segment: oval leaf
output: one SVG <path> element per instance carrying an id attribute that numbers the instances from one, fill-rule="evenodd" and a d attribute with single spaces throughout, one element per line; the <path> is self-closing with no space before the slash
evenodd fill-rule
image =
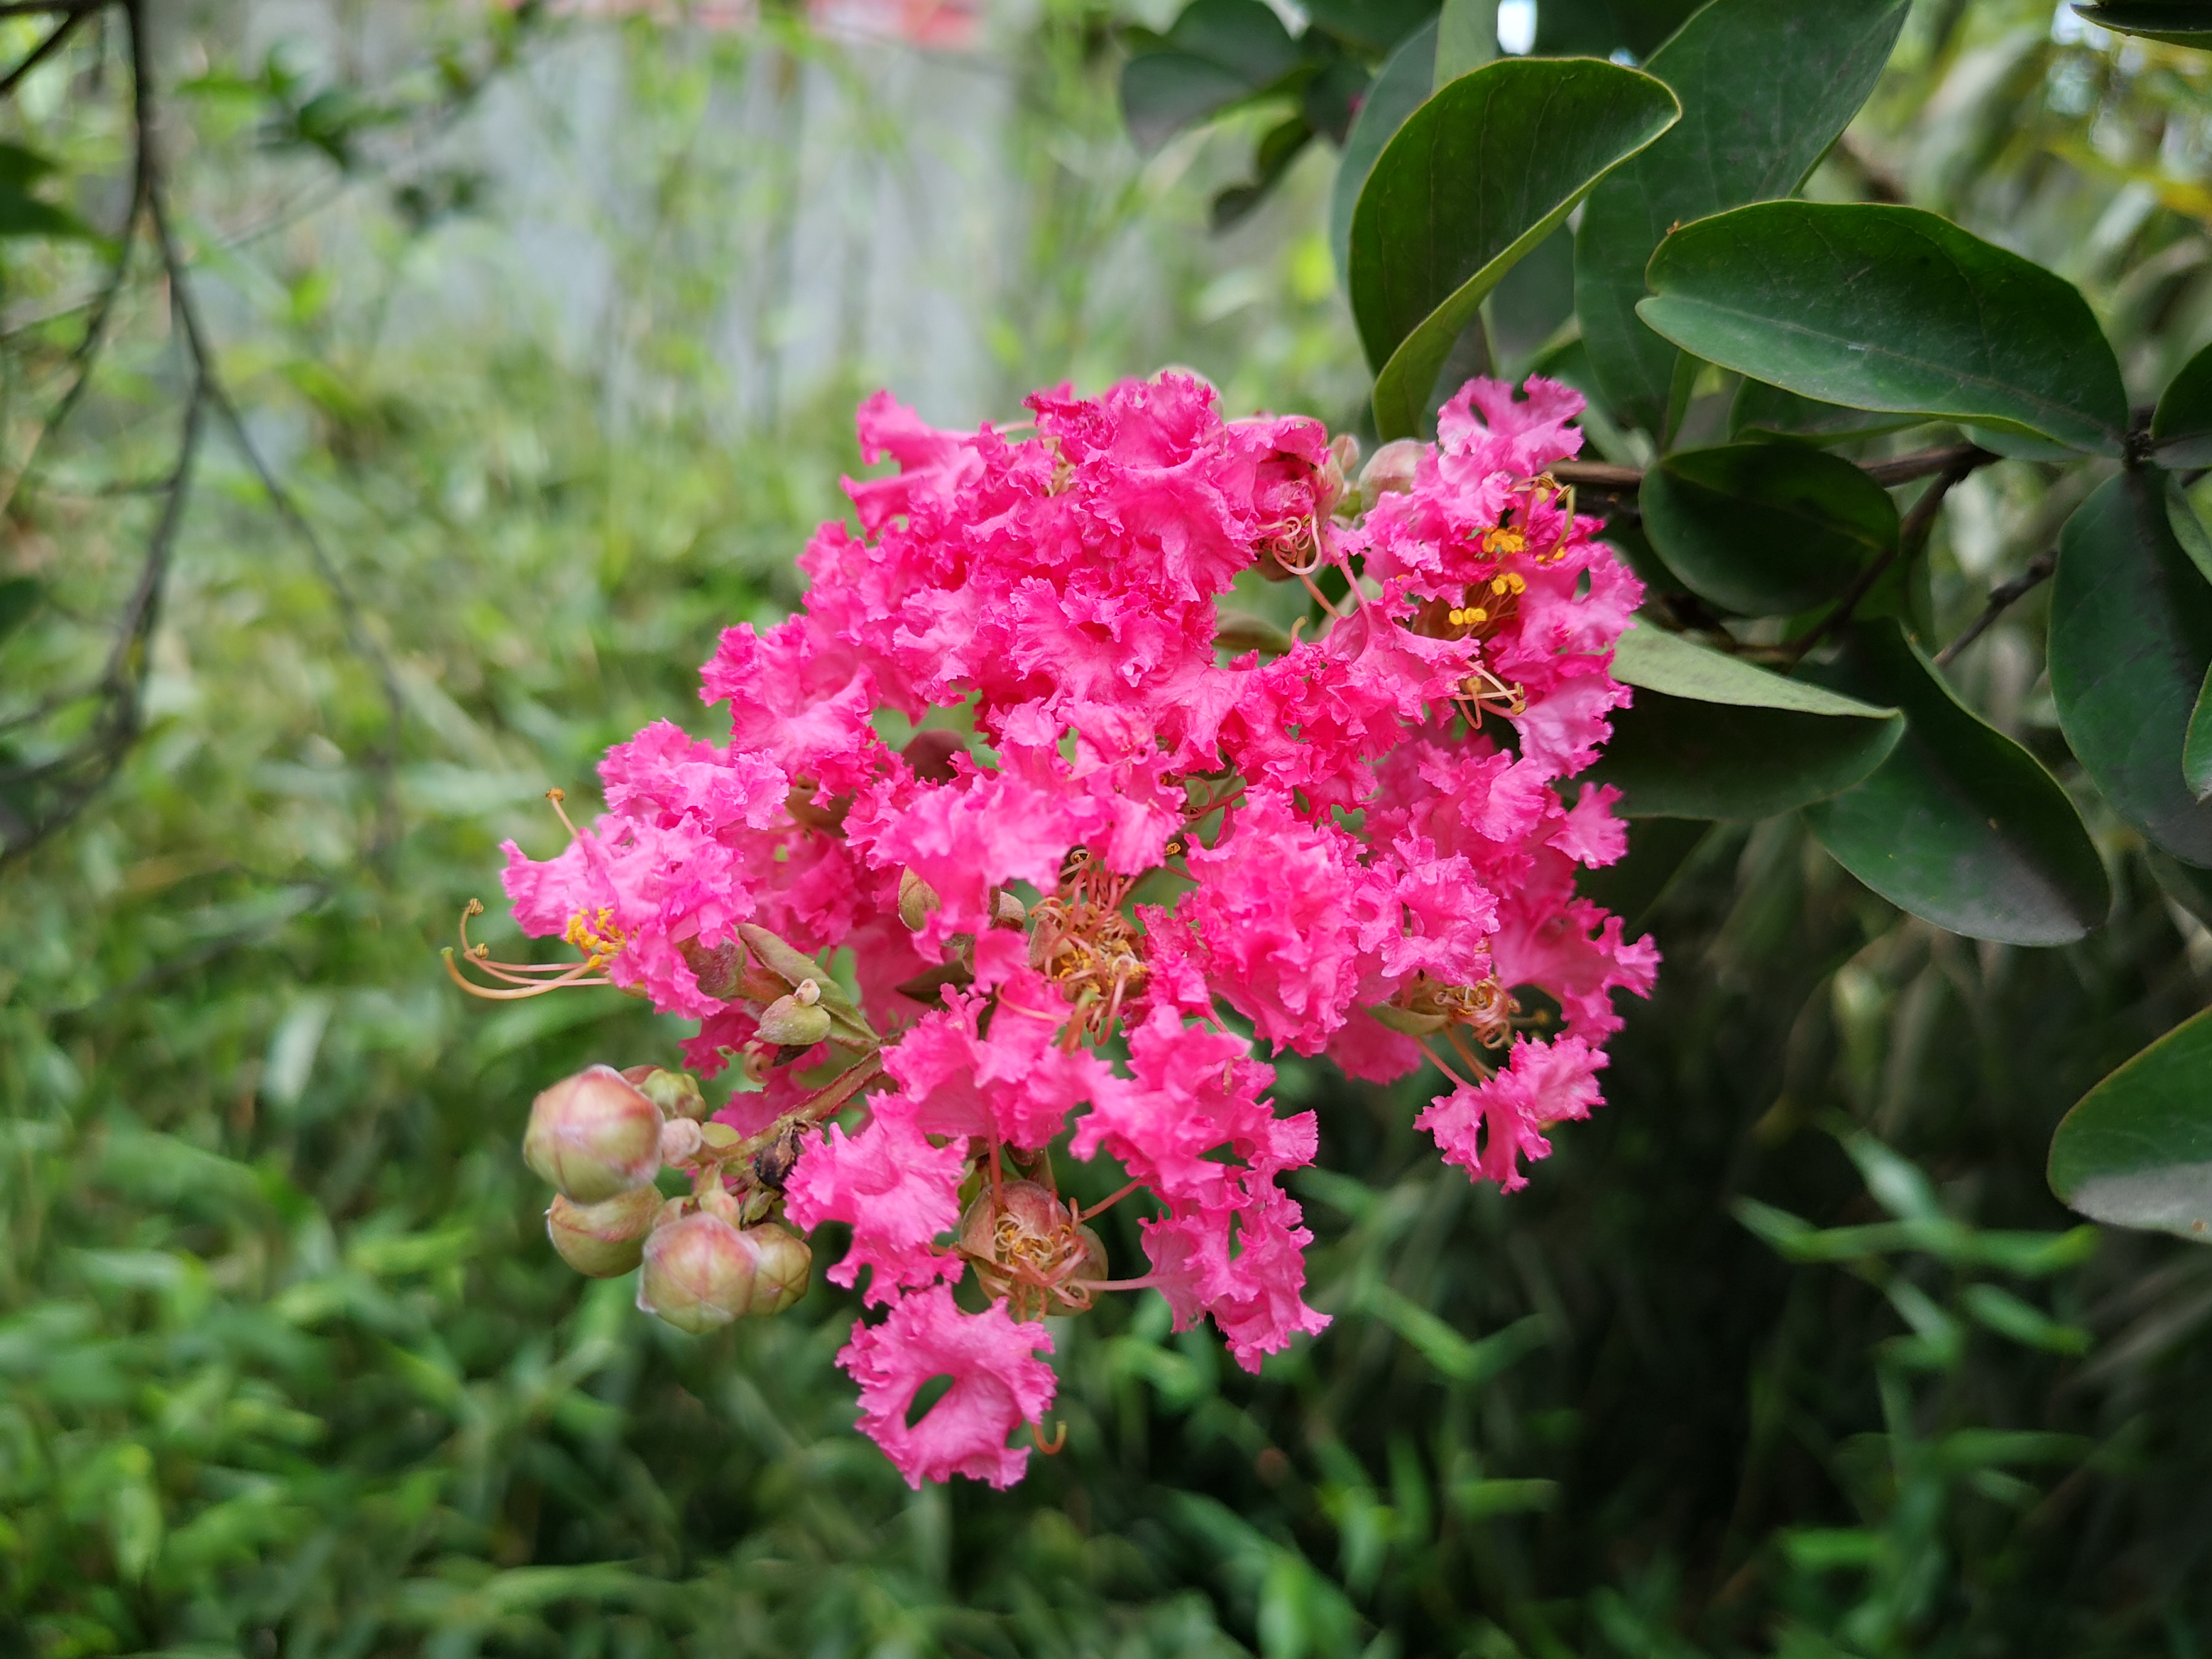
<path id="1" fill-rule="evenodd" d="M 1716 0 L 1698 11 L 1644 66 L 1676 92 L 1684 111 L 1680 124 L 1594 191 L 1577 230 L 1576 304 L 1599 380 L 1617 417 L 1657 434 L 1663 426 L 1674 374 L 1676 348 L 1646 328 L 1635 313 L 1650 253 L 1669 228 L 1742 204 L 1791 195 L 1872 90 L 1910 9 L 1905 0 L 1825 0 L 1819 5 L 1775 4 L 1773 0 Z"/>
<path id="2" fill-rule="evenodd" d="M 2212 588 L 2183 549 L 2168 523 L 2167 477 L 2147 469 L 2115 477 L 2099 488 L 2072 515 L 2063 531 L 2051 594 L 2047 665 L 2060 723 L 2070 747 L 2101 793 L 2129 823 L 2168 852 L 2195 864 L 2212 866 L 2212 807 L 2199 800 L 2186 780 L 2185 750 L 2194 710 L 2212 662 Z"/>
<path id="3" fill-rule="evenodd" d="M 1810 398 L 1868 410 L 1926 413 L 2052 440 L 2092 453 L 2120 454 L 2129 410 L 2116 360 L 2079 292 L 2057 275 L 1919 209 L 1867 204 L 1773 202 L 1743 207 L 1684 226 L 1661 243 L 1646 272 L 1654 295 L 1637 307 L 1650 326 L 1693 355 Z"/>
<path id="4" fill-rule="evenodd" d="M 2096 1221 L 2171 1232 L 2202 1242 L 2212 1237 L 2212 1010 L 2206 1010 L 2169 1032 L 2102 1079 L 2062 1121 L 2051 1147 L 2047 1175 L 2052 1191 L 2070 1207 Z"/>
<path id="5" fill-rule="evenodd" d="M 2161 464 L 2176 469 L 2212 465 L 2212 345 L 2193 356 L 2168 385 L 2157 403 L 2150 429 L 2155 454 Z"/>
<path id="6" fill-rule="evenodd" d="M 1691 591 L 1725 610 L 1748 616 L 1791 613 L 1842 594 L 1870 560 L 1898 543 L 1899 516 L 1888 492 L 1852 464 L 1820 451 L 1791 444 L 1742 444 L 1672 453 L 1646 472 L 1639 497 L 1644 528 L 1656 551 Z"/>
<path id="7" fill-rule="evenodd" d="M 2193 799 L 2200 803 L 2212 799 L 2212 669 L 2208 669 L 2207 678 L 2201 685 L 2185 732 L 2183 751 L 2183 781 Z"/>
<path id="8" fill-rule="evenodd" d="M 1866 411 L 1809 399 L 1759 381 L 1747 380 L 1742 384 L 1729 410 L 1730 439 L 1775 437 L 1824 446 L 1842 443 L 1901 429 L 1920 422 L 1918 415 Z"/>
<path id="9" fill-rule="evenodd" d="M 1429 98 L 1432 87 L 1438 25 L 1433 17 L 1396 46 L 1370 83 L 1344 144 L 1331 196 L 1330 241 L 1340 281 L 1349 285 L 1349 247 L 1353 216 L 1360 194 L 1382 149 L 1412 114 Z"/>
<path id="10" fill-rule="evenodd" d="M 2055 945 L 2075 940 L 2102 922 L 2111 908 L 2111 887 L 2101 861 L 2066 793 L 2032 755 L 1968 711 L 1893 620 L 1856 626 L 1834 677 L 1858 695 L 1887 698 L 1905 713 L 1909 728 L 1895 750 L 1863 783 L 1806 810 L 1808 823 L 1829 853 L 1870 889 L 1914 915 L 1966 936 L 2023 945 Z"/>
<path id="11" fill-rule="evenodd" d="M 1211 116 L 1279 79 L 1298 65 L 1301 53 L 1274 12 L 1260 0 L 1192 0 L 1164 37 L 1163 48 L 1133 56 L 1124 67 L 1120 84 L 1124 113 L 1133 140 L 1142 152 L 1155 151 L 1180 129 Z"/>
<path id="12" fill-rule="evenodd" d="M 1863 702 L 1822 685 L 1783 677 L 1648 624 L 1632 623 L 1616 644 L 1611 669 L 1615 678 L 1630 685 L 1687 700 L 1832 717 L 1884 720 L 1897 712 L 1892 708 Z"/>
<path id="13" fill-rule="evenodd" d="M 1517 258 L 1551 231 L 1596 180 L 1666 131 L 1678 117 L 1680 106 L 1663 83 L 1639 71 L 1600 60 L 1516 58 L 1495 61 L 1449 83 L 1415 112 L 1385 146 L 1362 191 L 1353 214 L 1348 260 L 1352 306 L 1370 361 L 1381 367 L 1374 397 L 1379 434 L 1386 440 L 1418 434 L 1438 371 L 1485 296 Z"/>
<path id="14" fill-rule="evenodd" d="M 2117 33 L 2133 34 L 2184 46 L 2212 49 L 2212 6 L 2197 0 L 2112 0 L 2112 3 L 2075 6 L 2074 9 L 2085 21 Z"/>

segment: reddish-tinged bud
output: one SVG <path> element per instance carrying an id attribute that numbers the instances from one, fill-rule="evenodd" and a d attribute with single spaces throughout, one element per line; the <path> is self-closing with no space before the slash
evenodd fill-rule
<path id="1" fill-rule="evenodd" d="M 795 991 L 769 1004 L 759 1017 L 758 1031 L 762 1039 L 785 1048 L 810 1048 L 829 1036 L 832 1024 L 830 1012 L 816 1000 L 802 1000 L 801 991 Z M 812 981 L 801 981 L 801 989 L 814 984 Z"/>
<path id="2" fill-rule="evenodd" d="M 665 1117 L 703 1121 L 712 1115 L 697 1080 L 689 1072 L 653 1066 L 627 1067 L 621 1075 L 656 1105 Z"/>
<path id="3" fill-rule="evenodd" d="M 783 1227 L 774 1223 L 764 1223 L 745 1230 L 744 1235 L 754 1243 L 758 1254 L 750 1312 L 757 1315 L 773 1315 L 785 1310 L 805 1296 L 811 1284 L 811 1249 L 805 1243 Z"/>
<path id="4" fill-rule="evenodd" d="M 1349 433 L 1340 435 L 1332 442 L 1316 482 L 1316 509 L 1324 515 L 1330 514 L 1344 495 L 1347 478 L 1358 465 L 1359 448 L 1357 438 Z"/>
<path id="5" fill-rule="evenodd" d="M 754 1292 L 758 1255 L 757 1249 L 726 1220 L 702 1210 L 654 1230 L 645 1243 L 636 1305 L 678 1328 L 697 1335 L 733 1321 L 749 1310 Z"/>
<path id="6" fill-rule="evenodd" d="M 940 908 L 941 901 L 934 889 L 911 869 L 902 869 L 897 898 L 897 909 L 901 920 L 909 931 L 919 932 L 925 925 L 928 916 Z"/>
<path id="7" fill-rule="evenodd" d="M 693 973 L 702 994 L 724 1002 L 736 998 L 741 988 L 746 957 L 741 945 L 731 939 L 710 949 L 692 939 L 682 945 L 678 951 Z"/>
<path id="8" fill-rule="evenodd" d="M 1017 895 L 1001 889 L 994 890 L 992 896 L 992 924 L 994 927 L 1018 931 L 1025 929 L 1028 920 L 1027 908 Z"/>
<path id="9" fill-rule="evenodd" d="M 1358 475 L 1362 506 L 1371 508 L 1383 493 L 1412 491 L 1424 447 L 1418 440 L 1401 439 L 1382 445 Z"/>
<path id="10" fill-rule="evenodd" d="M 596 1205 L 579 1205 L 557 1194 L 546 1214 L 548 1236 L 556 1251 L 568 1264 L 586 1276 L 606 1279 L 633 1271 L 640 1263 L 645 1238 L 654 1224 L 663 1200 L 656 1189 L 648 1184 Z"/>
<path id="11" fill-rule="evenodd" d="M 716 1182 L 698 1197 L 698 1207 L 705 1212 L 715 1216 L 734 1227 L 741 1224 L 743 1205 L 726 1187 Z"/>
<path id="12" fill-rule="evenodd" d="M 550 1086 L 535 1098 L 523 1148 L 528 1165 L 576 1204 L 596 1204 L 648 1183 L 659 1167 L 659 1139 L 663 1118 L 658 1108 L 611 1066 L 594 1066 Z"/>
<path id="13" fill-rule="evenodd" d="M 674 1165 L 688 1164 L 702 1145 L 702 1133 L 700 1124 L 689 1119 L 676 1119 L 663 1123 L 661 1127 L 659 1143 L 659 1157 L 664 1164 Z"/>

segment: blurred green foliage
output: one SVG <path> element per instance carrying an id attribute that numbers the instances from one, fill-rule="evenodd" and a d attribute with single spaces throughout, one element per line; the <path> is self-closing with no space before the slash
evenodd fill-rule
<path id="1" fill-rule="evenodd" d="M 2212 1638 L 2212 1253 L 2069 1226 L 2041 1170 L 2052 1125 L 2091 1081 L 2206 1000 L 2212 937 L 2156 880 L 2121 826 L 2095 823 L 2117 880 L 2115 922 L 2059 951 L 1977 945 L 1899 918 L 1786 823 L 1706 836 L 1663 892 L 1612 895 L 1656 931 L 1668 957 L 1659 994 L 1620 1040 L 1601 1113 L 1509 1201 L 1436 1164 L 1411 1098 L 1285 1064 L 1283 1094 L 1319 1108 L 1324 1164 L 1305 1183 L 1318 1301 L 1336 1323 L 1251 1379 L 1203 1332 L 1171 1336 L 1157 1298 L 1112 1306 L 1056 1330 L 1068 1448 L 1004 1497 L 963 1483 L 914 1494 L 851 1429 L 850 1393 L 830 1364 L 853 1311 L 822 1285 L 793 1314 L 688 1340 L 562 1268 L 514 1143 L 542 1082 L 586 1061 L 672 1059 L 678 1030 L 607 991 L 488 1011 L 447 984 L 434 953 L 508 835 L 542 852 L 556 830 L 538 797 L 587 786 L 598 751 L 662 714 L 704 728 L 693 670 L 721 624 L 774 615 L 796 596 L 790 559 L 857 465 L 848 425 L 873 368 L 864 338 L 799 360 L 721 351 L 731 307 L 767 308 L 820 274 L 789 269 L 809 173 L 769 139 L 804 106 L 818 166 L 824 149 L 911 177 L 884 92 L 911 61 L 823 44 L 787 16 L 742 34 L 337 5 L 274 56 L 265 16 L 179 10 L 157 31 L 162 132 L 186 254 L 246 427 L 328 550 L 327 570 L 275 508 L 236 443 L 210 435 L 152 642 L 143 730 L 118 774 L 62 831 L 0 871 L 0 1651 L 99 1656 L 2075 1654 L 2198 1658 Z M 1015 228 L 963 297 L 999 414 L 1027 388 L 1173 360 L 1211 373 L 1236 408 L 1308 407 L 1342 422 L 1364 391 L 1319 228 L 1327 160 L 1311 153 L 1230 239 L 1202 234 L 1213 191 L 1240 176 L 1251 133 L 1187 139 L 1141 165 L 1120 136 L 1109 20 L 1056 0 L 1019 27 L 1004 19 L 969 70 L 1006 91 L 999 170 L 965 184 Z M 1898 193 L 2054 260 L 2154 385 L 2212 331 L 2207 61 L 2155 46 L 2056 40 L 2047 6 L 1923 3 L 1872 112 L 1823 168 L 1836 196 Z M 141 271 L 85 401 L 19 480 L 110 249 L 80 238 L 3 239 L 7 579 L 38 586 L 0 647 L 0 714 L 30 707 L 105 651 L 155 512 L 185 385 L 161 286 Z M 3 133 L 60 164 L 37 188 L 96 229 L 124 201 L 129 76 L 108 17 L 25 80 Z M 2035 463 L 2006 463 L 1962 485 L 1930 599 L 1960 626 L 2064 513 Z M 604 304 L 580 324 L 493 256 L 544 234 L 495 161 L 520 155 L 606 261 Z M 2062 765 L 2031 599 L 1961 658 L 1958 681 L 1992 719 Z M 574 100 L 615 88 L 611 156 Z M 0 48 L 35 47 L 46 25 L 0 22 Z"/>

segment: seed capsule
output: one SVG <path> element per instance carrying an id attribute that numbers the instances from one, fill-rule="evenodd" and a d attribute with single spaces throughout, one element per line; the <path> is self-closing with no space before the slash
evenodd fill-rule
<path id="1" fill-rule="evenodd" d="M 687 1333 L 700 1334 L 730 1322 L 749 1311 L 754 1293 L 759 1254 L 756 1246 L 721 1218 L 702 1210 L 657 1228 L 646 1241 L 636 1303 L 640 1309 Z"/>
<path id="2" fill-rule="evenodd" d="M 1067 1207 L 1042 1184 L 1024 1179 L 1004 1182 L 995 1204 L 989 1188 L 981 1192 L 961 1218 L 960 1248 L 975 1267 L 978 1280 L 989 1296 L 1007 1297 L 1017 1318 L 1088 1310 L 1093 1299 L 1085 1282 L 1105 1280 L 1109 1275 L 1103 1243 L 1091 1229 L 1076 1224 Z"/>
<path id="3" fill-rule="evenodd" d="M 803 1298 L 811 1284 L 811 1247 L 791 1232 L 775 1223 L 763 1223 L 743 1232 L 757 1247 L 758 1256 L 750 1311 L 757 1315 L 774 1315 L 784 1310 Z"/>
<path id="4" fill-rule="evenodd" d="M 528 1165 L 575 1204 L 594 1205 L 648 1183 L 659 1169 L 662 1115 L 651 1101 L 610 1066 L 592 1066 L 549 1087 L 536 1097 L 522 1148 Z"/>
<path id="5" fill-rule="evenodd" d="M 645 1237 L 653 1226 L 663 1202 L 658 1190 L 647 1184 L 596 1205 L 579 1205 L 557 1194 L 546 1214 L 548 1236 L 559 1255 L 578 1272 L 592 1278 L 615 1277 L 635 1269 L 640 1264 Z"/>

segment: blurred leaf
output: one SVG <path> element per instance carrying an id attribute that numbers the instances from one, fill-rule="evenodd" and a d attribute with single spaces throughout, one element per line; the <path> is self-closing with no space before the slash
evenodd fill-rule
<path id="1" fill-rule="evenodd" d="M 2066 1205 L 2095 1220 L 2116 1225 L 2163 1231 L 2202 1242 L 2212 1242 L 2212 1009 L 2205 1010 L 2170 1031 L 2106 1076 L 2066 1115 L 2051 1142 L 2047 1175 L 2052 1190 Z"/>
<path id="2" fill-rule="evenodd" d="M 2094 1344 L 2087 1331 L 2055 1321 L 2034 1306 L 2000 1287 L 1983 1283 L 1965 1286 L 1960 1297 L 1971 1315 L 1985 1327 L 2024 1345 L 2050 1352 L 2077 1356 L 2087 1353 Z"/>
<path id="3" fill-rule="evenodd" d="M 1532 1315 L 1488 1337 L 1469 1341 L 1441 1319 L 1384 1284 L 1373 1286 L 1363 1298 L 1362 1306 L 1393 1329 L 1441 1373 L 1458 1382 L 1473 1385 L 1489 1381 L 1530 1353 L 1547 1346 L 1540 1319 Z"/>
<path id="4" fill-rule="evenodd" d="M 1871 717 L 1820 715 L 1771 708 L 1692 700 L 1648 690 L 1639 691 L 1632 706 L 1613 714 L 1613 735 L 1589 776 L 1622 790 L 1619 810 L 1631 817 L 1741 820 L 1769 817 L 1826 799 L 1866 779 L 1899 744 L 1905 723 L 1894 713 Z"/>
<path id="5" fill-rule="evenodd" d="M 44 585 L 35 577 L 18 576 L 0 580 L 0 642 L 4 642 L 34 611 L 44 594 Z"/>
<path id="6" fill-rule="evenodd" d="M 1840 595 L 1874 558 L 1897 545 L 1899 520 L 1889 494 L 1857 466 L 1820 451 L 1788 444 L 1741 444 L 1671 453 L 1646 471 L 1640 495 L 1644 527 L 1656 551 L 1691 591 L 1728 611 L 1751 616 L 1792 613 Z"/>
<path id="7" fill-rule="evenodd" d="M 1627 826 L 1627 850 L 1623 857 L 1610 865 L 1587 872 L 1577 884 L 1581 895 L 1621 918 L 1625 932 L 1632 936 L 1641 932 L 1650 911 L 1671 888 L 1687 861 L 1711 831 L 1711 824 L 1692 818 L 1663 817 L 1636 819 Z"/>
<path id="8" fill-rule="evenodd" d="M 2002 431 L 2047 438 L 2094 454 L 2118 455 L 2128 422 L 2128 403 L 2112 352 L 2077 289 L 2051 272 L 1917 208 L 1778 201 L 1740 208 L 1682 227 L 1658 246 L 1646 275 L 1655 296 L 1639 302 L 1637 313 L 1656 331 L 1696 356 L 1809 398 L 1862 409 L 1943 415 Z"/>
<path id="9" fill-rule="evenodd" d="M 2155 406 L 2150 428 L 2154 456 L 2162 466 L 2180 470 L 2212 465 L 2212 345 L 2193 355 L 2167 385 Z"/>
<path id="10" fill-rule="evenodd" d="M 1701 9 L 1645 64 L 1681 100 L 1682 121 L 1593 191 L 1577 231 L 1575 301 L 1595 371 L 1615 416 L 1657 434 L 1666 422 L 1678 353 L 1635 315 L 1651 253 L 1671 228 L 1749 202 L 1791 195 L 1873 89 L 1910 9 L 1906 0 L 1825 0 L 1819 5 L 1777 5 L 1770 0 L 1716 0 Z"/>
<path id="11" fill-rule="evenodd" d="M 2121 816 L 2166 851 L 2195 865 L 2212 866 L 2212 809 L 2194 793 L 2184 767 L 2194 709 L 2212 662 L 2212 589 L 2172 533 L 2168 520 L 2168 491 L 2179 493 L 2164 473 L 2130 471 L 2108 480 L 2075 512 L 2063 528 L 2051 592 L 2048 653 L 2051 690 L 2068 744 L 2098 787 Z"/>
<path id="12" fill-rule="evenodd" d="M 1432 21 L 1437 11 L 1437 0 L 1315 0 L 1304 8 L 1315 25 L 1374 54 L 1383 54 L 1396 49 L 1407 38 Z"/>
<path id="13" fill-rule="evenodd" d="M 1387 440 L 1419 431 L 1437 373 L 1486 295 L 1514 262 L 1557 226 L 1594 182 L 1673 125 L 1679 107 L 1663 84 L 1641 72 L 1599 61 L 1504 59 L 1460 77 L 1418 109 L 1385 147 L 1359 196 L 1349 242 L 1350 293 L 1369 361 L 1380 368 L 1374 397 L 1379 432 Z"/>
<path id="14" fill-rule="evenodd" d="M 1192 0 L 1163 38 L 1163 47 L 1132 57 L 1121 70 L 1121 94 L 1125 119 L 1139 150 L 1150 154 L 1179 131 L 1273 84 L 1299 65 L 1299 50 L 1273 10 L 1259 0 Z"/>
<path id="15" fill-rule="evenodd" d="M 2112 898 L 2103 864 L 2064 791 L 2033 757 L 1966 709 L 1893 620 L 1856 626 L 1832 680 L 1863 696 L 1885 698 L 1905 713 L 1909 727 L 1896 750 L 1863 783 L 1806 809 L 1807 822 L 1826 850 L 1866 885 L 1905 910 L 1955 933 L 2014 944 L 2050 945 L 2077 939 L 2106 920 Z"/>
<path id="16" fill-rule="evenodd" d="M 1384 147 L 1410 116 L 1427 100 L 1432 89 L 1437 30 L 1433 19 L 1408 34 L 1395 49 L 1371 81 L 1343 145 L 1330 197 L 1329 237 L 1340 282 L 1349 287 L 1349 248 L 1354 213 L 1364 186 Z"/>
<path id="17" fill-rule="evenodd" d="M 1275 126 L 1261 137 L 1255 156 L 1255 175 L 1249 183 L 1230 187 L 1217 195 L 1212 205 L 1212 228 L 1218 233 L 1234 226 L 1265 198 L 1315 135 L 1315 127 L 1301 114 Z"/>
<path id="18" fill-rule="evenodd" d="M 2075 5 L 2073 9 L 2086 22 L 2121 33 L 2138 35 L 2179 46 L 2203 48 L 2212 47 L 2212 7 L 2200 0 L 2107 0 L 2105 4 Z"/>

